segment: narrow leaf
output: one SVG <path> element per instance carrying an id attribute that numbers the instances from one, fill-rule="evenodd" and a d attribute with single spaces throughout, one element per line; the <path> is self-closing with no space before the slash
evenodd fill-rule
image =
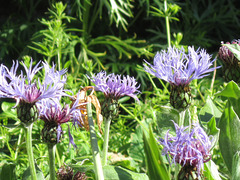
<path id="1" fill-rule="evenodd" d="M 145 150 L 147 168 L 148 174 L 150 179 L 166 180 L 170 180 L 170 177 L 166 168 L 165 164 L 163 163 L 163 159 L 161 156 L 159 148 L 153 134 L 151 127 L 149 129 L 149 137 L 147 137 L 145 133 L 143 133 L 144 147 L 144 152 Z"/>

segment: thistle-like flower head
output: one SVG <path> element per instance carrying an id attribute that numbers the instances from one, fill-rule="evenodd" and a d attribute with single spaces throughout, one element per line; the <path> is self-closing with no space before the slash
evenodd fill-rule
<path id="1" fill-rule="evenodd" d="M 169 131 L 166 133 L 165 138 L 160 140 L 161 143 L 164 147 L 163 151 L 162 149 L 162 154 L 170 156 L 172 159 L 171 163 L 177 163 L 184 167 L 185 166 L 196 168 L 199 177 L 201 173 L 200 173 L 204 166 L 204 163 L 210 160 L 211 156 L 210 151 L 212 142 L 211 140 L 204 131 L 198 124 L 193 125 L 189 131 L 189 126 L 185 127 L 180 127 L 175 123 L 174 123 L 176 131 L 176 136 L 174 137 L 170 137 L 169 132 Z"/>
<path id="2" fill-rule="evenodd" d="M 39 115 L 41 120 L 42 119 L 45 123 L 45 129 L 42 131 L 49 131 L 53 128 L 57 133 L 57 139 L 52 138 L 57 143 L 59 142 L 62 131 L 61 124 L 66 123 L 70 121 L 74 122 L 81 119 L 83 115 L 78 107 L 79 107 L 78 101 L 74 102 L 71 107 L 68 104 L 62 107 L 58 99 L 49 99 L 47 100 L 43 100 L 38 103 L 37 106 L 39 110 Z M 71 135 L 69 130 L 70 143 L 71 143 L 75 146 Z M 50 132 L 43 132 L 44 137 L 49 135 L 48 133 Z M 79 100 L 79 98 L 77 95 L 77 100 Z"/>
<path id="3" fill-rule="evenodd" d="M 194 47 L 188 46 L 188 53 L 186 53 L 184 48 L 179 49 L 175 47 L 169 47 L 167 51 L 163 50 L 157 53 L 154 58 L 153 65 L 147 62 L 144 65 L 145 71 L 159 78 L 168 82 L 173 85 L 178 86 L 187 86 L 192 80 L 196 79 L 200 79 L 208 75 L 208 73 L 215 70 L 217 68 L 210 68 L 213 64 L 216 59 L 211 61 L 211 56 L 203 49 L 197 49 L 195 52 Z"/>
<path id="4" fill-rule="evenodd" d="M 121 97 L 125 96 L 129 96 L 137 100 L 138 100 L 137 95 L 141 92 L 137 89 L 141 86 L 139 85 L 137 85 L 137 83 L 134 77 L 127 76 L 115 75 L 114 73 L 107 75 L 105 71 L 102 71 L 90 78 L 90 79 L 95 85 L 97 91 L 102 91 L 105 95 L 107 97 L 117 100 Z"/>
<path id="5" fill-rule="evenodd" d="M 66 76 L 62 76 L 66 73 L 66 70 L 56 71 L 55 69 L 55 65 L 52 66 L 52 68 L 46 63 L 39 61 L 33 68 L 33 63 L 31 59 L 29 69 L 23 62 L 23 66 L 25 71 L 25 76 L 22 70 L 18 76 L 17 73 L 19 62 L 17 61 L 13 61 L 13 66 L 9 69 L 3 64 L 0 65 L 0 98 L 11 98 L 16 99 L 16 107 L 20 101 L 25 103 L 34 104 L 38 101 L 47 98 L 53 98 L 63 96 L 61 95 L 66 95 L 63 90 L 63 87 L 66 81 Z M 35 75 L 43 68 L 45 72 L 45 76 L 42 82 L 39 78 L 35 78 Z M 39 65 L 42 64 L 42 66 Z"/>

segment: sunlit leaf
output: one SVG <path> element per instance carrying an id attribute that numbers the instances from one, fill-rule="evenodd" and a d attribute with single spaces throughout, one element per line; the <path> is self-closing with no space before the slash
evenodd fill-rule
<path id="1" fill-rule="evenodd" d="M 234 155 L 240 148 L 240 120 L 238 116 L 234 110 L 230 102 L 228 102 L 221 118 L 220 117 L 219 126 L 220 130 L 219 143 L 220 149 L 224 160 L 226 164 L 229 171 L 230 172 L 232 172 L 232 160 Z"/>
<path id="2" fill-rule="evenodd" d="M 163 164 L 163 159 L 161 155 L 160 150 L 157 144 L 156 140 L 153 135 L 152 129 L 150 127 L 149 129 L 149 135 L 143 134 L 144 145 L 144 149 L 146 157 L 147 171 L 147 173 L 150 179 L 166 180 L 170 180 L 170 176 L 164 163 Z"/>

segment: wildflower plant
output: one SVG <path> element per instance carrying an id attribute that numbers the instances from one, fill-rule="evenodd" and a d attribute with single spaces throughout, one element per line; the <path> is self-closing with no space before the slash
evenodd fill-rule
<path id="1" fill-rule="evenodd" d="M 97 74 L 92 76 L 93 77 L 89 77 L 91 81 L 95 84 L 95 87 L 96 91 L 100 91 L 104 93 L 105 99 L 105 100 L 102 105 L 102 113 L 104 117 L 105 127 L 104 135 L 103 156 L 103 165 L 107 165 L 107 152 L 108 150 L 109 132 L 111 120 L 117 116 L 118 115 L 119 107 L 118 102 L 119 98 L 123 97 L 124 96 L 129 96 L 133 98 L 138 101 L 137 95 L 141 92 L 137 89 L 141 86 L 136 84 L 137 83 L 134 77 L 127 76 L 115 75 L 114 73 L 107 75 L 106 71 L 102 71 Z"/>
<path id="2" fill-rule="evenodd" d="M 67 70 L 55 71 L 55 65 L 51 68 L 47 63 L 39 61 L 33 68 L 33 63 L 32 58 L 28 68 L 25 63 L 22 62 L 25 72 L 25 76 L 22 70 L 18 76 L 17 74 L 19 63 L 18 61 L 13 61 L 13 66 L 9 69 L 3 64 L 0 65 L 0 98 L 11 98 L 16 100 L 16 105 L 13 107 L 17 107 L 17 115 L 24 127 L 26 139 L 26 143 L 31 173 L 32 179 L 37 179 L 32 148 L 32 130 L 33 122 L 37 120 L 39 116 L 39 113 L 37 107 L 37 103 L 42 100 L 50 98 L 57 98 L 65 94 L 63 87 L 66 81 L 66 76 L 62 76 L 66 73 Z M 41 69 L 45 69 L 45 76 L 42 82 L 39 78 L 35 78 L 37 73 L 39 73 Z M 39 65 L 42 64 L 42 66 Z"/>
<path id="3" fill-rule="evenodd" d="M 170 98 L 170 102 L 173 107 L 177 109 L 182 110 L 186 109 L 190 105 L 191 99 L 191 94 L 189 85 L 192 80 L 196 79 L 200 79 L 204 77 L 209 75 L 209 73 L 215 70 L 216 67 L 210 68 L 213 64 L 213 62 L 217 59 L 211 60 L 211 56 L 204 49 L 200 49 L 194 50 L 194 47 L 188 46 L 188 52 L 185 52 L 185 49 L 183 47 L 179 49 L 175 47 L 170 47 L 166 50 L 163 50 L 155 55 L 153 62 L 153 65 L 145 60 L 146 64 L 144 64 L 145 71 L 155 76 L 160 79 L 164 80 L 169 83 L 170 83 L 171 87 Z"/>
<path id="4" fill-rule="evenodd" d="M 81 111 L 78 108 L 78 101 L 75 101 L 71 107 L 67 104 L 63 108 L 58 98 L 53 99 L 55 100 L 45 100 L 47 101 L 42 100 L 38 105 L 40 119 L 44 121 L 44 127 L 42 130 L 42 134 L 43 142 L 45 142 L 46 143 L 48 147 L 49 159 L 50 175 L 50 179 L 55 179 L 55 154 L 56 144 L 60 142 L 63 133 L 61 125 L 70 121 L 76 121 L 76 119 L 81 119 L 82 115 Z M 69 143 L 70 143 L 75 147 L 76 147 L 75 142 L 74 144 L 73 138 L 70 132 L 70 129 L 68 129 L 69 139 Z M 79 97 L 78 95 L 77 100 Z"/>
<path id="5" fill-rule="evenodd" d="M 196 178 L 193 172 L 196 172 L 198 177 L 201 177 L 201 171 L 203 170 L 204 164 L 211 159 L 211 155 L 210 151 L 212 146 L 212 141 L 211 137 L 208 137 L 204 130 L 200 126 L 199 124 L 193 124 L 192 127 L 188 126 L 184 127 L 183 126 L 179 127 L 175 122 L 173 122 L 175 127 L 176 132 L 176 136 L 170 138 L 169 131 L 166 133 L 165 138 L 160 140 L 160 142 L 163 146 L 162 154 L 167 155 L 172 164 L 177 164 L 175 163 L 181 164 L 182 168 L 178 175 L 178 179 L 190 178 L 190 176 L 194 179 Z M 189 177 L 185 177 L 188 176 L 189 174 Z"/>

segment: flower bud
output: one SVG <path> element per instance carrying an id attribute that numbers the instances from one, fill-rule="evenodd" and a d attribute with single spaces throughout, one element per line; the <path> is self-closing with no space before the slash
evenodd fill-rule
<path id="1" fill-rule="evenodd" d="M 116 118 L 118 116 L 119 112 L 119 107 L 118 100 L 117 100 L 110 98 L 106 98 L 104 102 L 103 103 L 102 108 L 102 112 L 103 116 L 107 119 L 112 118 Z"/>
<path id="2" fill-rule="evenodd" d="M 44 127 L 42 130 L 42 138 L 43 142 L 50 144 L 53 144 L 54 145 L 60 142 L 61 138 L 63 134 L 61 127 L 54 123 L 46 123 L 45 122 Z"/>
<path id="3" fill-rule="evenodd" d="M 60 180 L 72 180 L 73 175 L 73 171 L 71 167 L 67 166 L 68 167 L 62 166 L 61 166 L 58 171 L 57 174 L 57 179 Z"/>
<path id="4" fill-rule="evenodd" d="M 197 168 L 190 165 L 185 165 L 187 166 L 183 166 L 180 171 L 178 175 L 178 180 L 194 180 L 198 179 Z"/>
<path id="5" fill-rule="evenodd" d="M 221 46 L 219 49 L 218 56 L 220 60 L 224 63 L 223 70 L 224 75 L 224 79 L 228 82 L 232 80 L 236 82 L 236 83 L 240 83 L 240 66 L 239 61 L 229 49 L 225 46 Z M 226 44 L 240 44 L 239 40 L 233 40 L 231 43 L 227 42 Z"/>
<path id="6" fill-rule="evenodd" d="M 21 121 L 23 123 L 26 125 L 30 124 L 37 120 L 38 118 L 38 114 L 39 116 L 38 110 L 35 104 L 36 103 L 28 103 L 24 101 L 20 101 L 19 105 L 17 107 L 17 116 Z"/>
<path id="7" fill-rule="evenodd" d="M 170 100 L 170 104 L 176 109 L 180 110 L 180 111 L 184 110 L 190 105 L 191 101 L 191 94 L 189 86 L 179 85 L 180 86 L 172 85 L 171 84 Z"/>

